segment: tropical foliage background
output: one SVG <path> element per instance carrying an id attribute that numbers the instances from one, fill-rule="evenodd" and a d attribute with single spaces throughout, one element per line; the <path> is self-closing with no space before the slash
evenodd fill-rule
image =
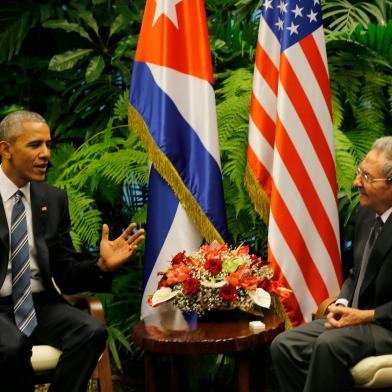
<path id="1" fill-rule="evenodd" d="M 0 117 L 22 107 L 43 114 L 51 126 L 53 139 L 52 165 L 47 180 L 69 192 L 74 246 L 83 251 L 95 252 L 103 220 L 109 224 L 114 237 L 132 220 L 143 226 L 146 220 L 148 160 L 142 145 L 127 123 L 127 99 L 133 60 L 145 4 L 145 0 L 2 0 L 0 7 Z M 358 202 L 357 192 L 351 187 L 356 167 L 376 137 L 392 134 L 392 0 L 324 0 L 323 5 L 333 108 L 339 205 L 343 231 L 349 239 L 351 216 Z M 225 195 L 231 244 L 249 243 L 259 255 L 265 256 L 267 229 L 252 207 L 243 185 L 249 107 L 258 23 L 262 0 L 205 0 L 214 70 Z M 141 294 L 142 248 L 134 261 L 116 274 L 112 294 L 100 295 L 106 307 L 110 336 L 109 341 L 115 364 L 119 370 L 127 357 L 137 361 L 141 354 L 130 342 L 131 327 L 138 319 Z M 225 363 L 225 359 L 220 359 L 207 376 L 214 378 Z"/>

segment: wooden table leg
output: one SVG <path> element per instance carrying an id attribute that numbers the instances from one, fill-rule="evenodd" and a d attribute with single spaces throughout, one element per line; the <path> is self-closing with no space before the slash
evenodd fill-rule
<path id="1" fill-rule="evenodd" d="M 258 368 L 257 390 L 263 392 L 267 391 L 268 385 L 268 373 L 269 359 L 268 361 L 269 355 L 269 346 L 267 345 L 262 345 L 257 349 L 256 353 L 258 360 L 259 365 Z"/>
<path id="2" fill-rule="evenodd" d="M 182 363 L 183 359 L 181 355 L 177 354 L 173 354 L 172 356 L 171 354 L 171 391 L 174 392 L 179 392 L 184 390 L 181 386 Z"/>
<path id="3" fill-rule="evenodd" d="M 145 391 L 148 392 L 154 392 L 158 391 L 157 385 L 156 381 L 158 377 L 158 375 L 156 371 L 156 365 L 155 360 L 154 353 L 153 353 L 146 351 L 144 353 L 144 367 Z"/>
<path id="4" fill-rule="evenodd" d="M 246 352 L 240 352 L 235 355 L 237 366 L 237 385 L 238 389 L 236 389 L 240 392 L 248 392 L 250 388 L 249 385 L 249 359 L 248 352 L 244 351 Z"/>

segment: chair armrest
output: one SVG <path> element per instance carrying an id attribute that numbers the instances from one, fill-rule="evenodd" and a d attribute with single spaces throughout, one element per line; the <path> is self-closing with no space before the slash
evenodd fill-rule
<path id="1" fill-rule="evenodd" d="M 338 298 L 334 296 L 335 297 L 330 297 L 326 299 L 321 303 L 320 304 L 317 310 L 313 315 L 313 319 L 316 319 L 321 317 L 325 315 L 327 311 L 328 306 L 332 304 Z"/>
<path id="2" fill-rule="evenodd" d="M 83 294 L 79 294 L 75 295 L 62 295 L 66 300 L 72 304 L 82 308 L 87 309 L 92 316 L 97 319 L 103 323 L 105 323 L 105 316 L 102 304 L 100 300 L 96 297 L 91 296 Z"/>

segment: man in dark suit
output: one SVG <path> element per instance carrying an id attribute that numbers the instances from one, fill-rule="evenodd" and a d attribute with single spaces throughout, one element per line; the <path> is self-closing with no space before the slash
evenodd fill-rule
<path id="1" fill-rule="evenodd" d="M 120 266 L 130 258 L 143 238 L 143 229 L 131 234 L 136 225 L 132 224 L 114 242 L 108 239 L 109 230 L 107 225 L 103 225 L 99 258 L 83 257 L 74 250 L 69 233 L 70 227 L 67 196 L 64 191 L 43 183 L 50 156 L 50 130 L 45 120 L 36 113 L 21 111 L 7 116 L 0 124 L 0 153 L 1 157 L 0 178 L 0 371 L 0 390 L 6 392 L 29 392 L 34 390 L 32 369 L 30 361 L 32 344 L 48 344 L 63 350 L 50 388 L 51 392 L 85 392 L 89 378 L 105 346 L 107 334 L 105 327 L 90 315 L 69 305 L 56 290 L 52 282 L 52 277 L 63 293 L 69 294 L 84 291 L 109 291 L 111 286 L 111 270 Z"/>
<path id="2" fill-rule="evenodd" d="M 353 386 L 350 368 L 366 356 L 392 354 L 392 189 L 392 137 L 385 137 L 377 140 L 358 168 L 354 185 L 359 189 L 360 205 L 357 216 L 354 240 L 353 268 L 350 272 L 335 303 L 328 308 L 328 313 L 326 317 L 298 327 L 281 334 L 272 342 L 271 353 L 281 392 L 294 391 L 319 392 L 328 391 L 349 391 Z"/>

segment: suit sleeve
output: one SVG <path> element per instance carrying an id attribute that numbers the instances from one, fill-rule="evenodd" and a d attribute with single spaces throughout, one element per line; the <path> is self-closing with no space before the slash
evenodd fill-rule
<path id="1" fill-rule="evenodd" d="M 109 272 L 102 272 L 96 264 L 97 259 L 89 255 L 78 253 L 75 250 L 70 235 L 71 224 L 68 209 L 68 199 L 65 192 L 61 192 L 59 199 L 58 197 L 59 209 L 59 217 L 56 229 L 55 239 L 48 247 L 51 271 L 56 283 L 64 294 L 71 294 L 86 291 L 92 291 L 99 292 L 110 291 L 112 274 Z"/>

